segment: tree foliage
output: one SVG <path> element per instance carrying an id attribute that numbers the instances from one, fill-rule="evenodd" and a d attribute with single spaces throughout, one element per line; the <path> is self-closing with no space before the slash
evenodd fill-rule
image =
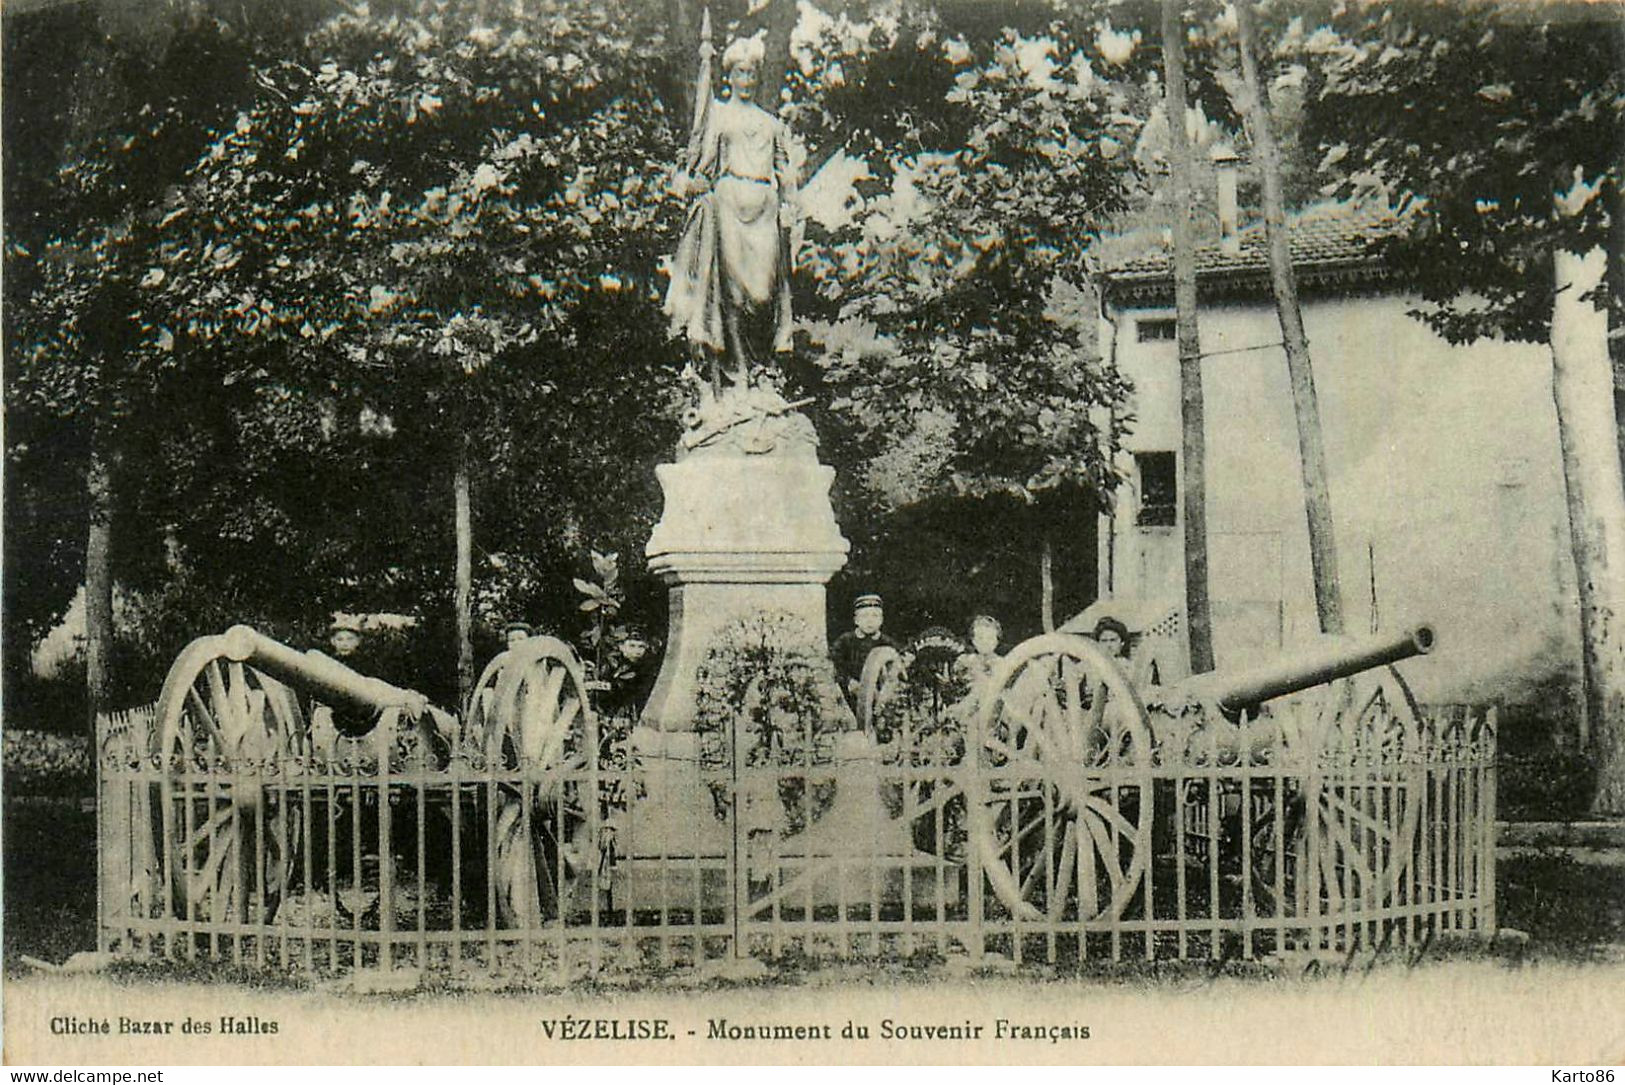
<path id="1" fill-rule="evenodd" d="M 857 452 L 877 497 L 898 506 L 936 494 L 1036 493 L 1069 483 L 1106 494 L 1127 388 L 1094 352 L 1088 253 L 1102 223 L 1126 205 L 1136 178 L 1127 149 L 1138 127 L 1124 92 L 1096 70 L 1103 62 L 1091 37 L 1058 23 L 1032 39 L 1008 29 L 975 42 L 941 24 L 834 37 L 842 73 L 815 128 L 846 136 L 845 147 L 864 156 L 866 172 L 844 222 L 827 232 L 810 230 L 805 262 L 815 295 L 809 308 L 821 318 L 809 323 L 819 380 L 842 436 Z M 874 95 L 875 80 L 900 95 Z"/>
<path id="2" fill-rule="evenodd" d="M 15 631 L 41 632 L 72 598 L 83 574 L 88 503 L 85 478 L 93 444 L 101 446 L 103 463 L 115 462 L 136 431 L 175 432 L 186 427 L 189 417 L 160 374 L 144 370 L 125 350 L 130 341 L 129 308 L 164 193 L 181 175 L 248 78 L 255 44 L 280 42 L 306 13 L 307 4 L 289 4 L 248 30 L 249 13 L 237 11 L 235 23 L 215 16 L 206 0 L 179 0 L 137 13 L 110 1 L 70 11 L 60 9 L 7 18 L 5 41 L 6 206 L 5 307 L 7 439 L 6 594 L 11 644 L 26 650 L 32 639 Z M 7 670 L 16 675 L 17 657 L 7 652 Z"/>
<path id="3" fill-rule="evenodd" d="M 486 618 L 527 616 L 567 629 L 569 577 L 583 574 L 591 548 L 638 555 L 660 507 L 651 467 L 669 456 L 681 400 L 680 345 L 669 341 L 658 303 L 683 209 L 667 188 L 688 119 L 672 107 L 693 75 L 661 13 L 638 3 L 562 0 L 516 7 L 405 0 L 256 25 L 177 0 L 174 32 L 129 54 L 140 93 L 102 95 L 94 123 L 66 122 L 36 153 L 55 156 L 49 181 L 25 199 L 32 231 L 7 231 L 8 456 L 30 504 L 64 492 L 62 443 L 82 449 L 92 431 L 118 435 L 116 574 L 151 601 L 146 639 L 162 664 L 188 636 L 245 619 L 308 643 L 333 609 L 397 610 L 422 617 L 441 686 L 449 672 L 450 476 L 460 441 L 474 450 L 475 595 Z M 1133 191 L 1137 101 L 1088 18 L 1052 25 L 1036 4 L 1001 19 L 961 5 L 907 4 L 860 25 L 833 3 L 834 16 L 792 51 L 785 113 L 821 163 L 837 148 L 864 157 L 869 172 L 845 224 L 807 227 L 795 302 L 809 329 L 788 380 L 813 397 L 827 452 L 853 491 L 848 531 L 930 495 L 1108 491 L 1125 387 L 1094 354 L 1088 254 L 1094 233 Z M 39 517 L 71 591 L 83 496 L 60 516 Z M 623 579 L 633 615 L 657 594 L 630 558 Z"/>
<path id="4" fill-rule="evenodd" d="M 1341 195 L 1390 199 L 1416 212 L 1414 229 L 1389 243 L 1388 255 L 1430 301 L 1429 322 L 1455 342 L 1495 334 L 1544 342 L 1550 318 L 1551 251 L 1555 245 L 1578 253 L 1606 243 L 1611 214 L 1617 218 L 1621 180 L 1619 148 L 1625 145 L 1625 20 L 1609 5 L 1551 3 L 1532 7 L 1475 2 L 1442 6 L 1413 1 L 1373 10 L 1352 8 L 1294 45 L 1313 73 L 1305 129 L 1322 154 L 1322 168 Z M 1602 186 L 1598 198 L 1574 216 L 1560 215 L 1552 195 L 1578 180 Z M 1617 280 L 1609 285 L 1616 309 L 1621 291 Z"/>
<path id="5" fill-rule="evenodd" d="M 1625 484 L 1621 480 L 1617 369 L 1610 361 L 1610 338 L 1617 355 L 1622 314 L 1621 241 L 1625 236 L 1620 148 L 1625 142 L 1625 20 L 1617 6 L 1550 4 L 1527 9 L 1475 3 L 1448 9 L 1405 3 L 1355 21 L 1344 18 L 1303 44 L 1323 57 L 1314 117 L 1328 167 L 1341 172 L 1344 191 L 1373 190 L 1411 210 L 1408 234 L 1390 244 L 1389 254 L 1432 305 L 1419 313 L 1451 340 L 1466 341 L 1489 335 L 1550 343 L 1558 438 L 1576 577 L 1585 710 L 1579 729 L 1598 765 L 1593 812 L 1613 815 L 1625 810 L 1625 642 L 1619 622 L 1625 611 Z"/>
<path id="6" fill-rule="evenodd" d="M 205 627 L 218 609 L 273 622 L 354 605 L 422 612 L 444 593 L 443 485 L 450 439 L 471 432 L 489 453 L 482 484 L 513 503 L 485 516 L 485 550 L 580 548 L 583 531 L 604 529 L 603 502 L 630 496 L 628 455 L 652 463 L 672 424 L 618 432 L 604 410 L 665 416 L 672 383 L 650 301 L 669 218 L 660 181 L 672 145 L 643 46 L 651 30 L 630 14 L 583 3 L 485 20 L 463 5 L 416 4 L 403 13 L 343 12 L 279 51 L 250 58 L 246 77 L 218 90 L 237 97 L 195 128 L 189 155 L 105 132 L 97 146 L 72 151 L 66 184 L 121 188 L 108 163 L 129 161 L 149 193 L 114 216 L 89 213 L 35 250 L 13 246 L 13 264 L 38 273 L 26 299 L 8 299 L 15 326 L 10 405 L 51 433 L 121 419 L 142 484 L 119 489 L 170 546 L 146 538 L 147 566 L 166 593 L 183 568 L 193 590 L 185 619 Z M 137 575 L 143 563 L 124 557 L 120 576 Z"/>

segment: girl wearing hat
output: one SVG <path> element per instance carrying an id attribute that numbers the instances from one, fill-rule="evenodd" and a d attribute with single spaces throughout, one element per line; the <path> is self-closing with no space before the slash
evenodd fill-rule
<path id="1" fill-rule="evenodd" d="M 1126 625 L 1121 621 L 1108 615 L 1098 620 L 1091 637 L 1113 658 L 1126 660 L 1129 656 L 1129 632 Z"/>
<path id="2" fill-rule="evenodd" d="M 973 618 L 970 627 L 970 637 L 973 650 L 959 657 L 958 666 L 961 676 L 972 693 L 978 691 L 991 677 L 996 664 L 1003 658 L 998 649 L 1002 635 L 1002 627 L 996 618 L 986 614 L 980 614 Z"/>

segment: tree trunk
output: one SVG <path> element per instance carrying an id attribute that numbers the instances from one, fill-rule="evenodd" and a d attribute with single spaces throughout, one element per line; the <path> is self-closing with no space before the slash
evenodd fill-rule
<path id="1" fill-rule="evenodd" d="M 1598 814 L 1625 815 L 1625 480 L 1622 476 L 1613 405 L 1613 377 L 1607 344 L 1607 316 L 1585 297 L 1601 282 L 1607 258 L 1599 247 L 1583 255 L 1558 250 L 1554 253 L 1555 295 L 1551 326 L 1553 385 L 1579 594 L 1586 711 L 1597 775 L 1591 811 Z"/>
<path id="2" fill-rule="evenodd" d="M 1184 33 L 1178 0 L 1162 0 L 1162 48 L 1167 87 L 1165 105 L 1168 122 L 1174 252 L 1174 282 L 1181 397 L 1182 439 L 1182 513 L 1186 614 L 1191 672 L 1211 672 L 1214 663 L 1208 590 L 1205 509 L 1205 432 L 1194 245 L 1190 218 L 1191 154 L 1185 123 Z"/>
<path id="3" fill-rule="evenodd" d="M 455 608 L 459 705 L 466 705 L 472 693 L 475 680 L 472 635 L 472 536 L 468 441 L 465 435 L 459 442 L 454 483 L 455 530 Z"/>
<path id="4" fill-rule="evenodd" d="M 791 40 L 798 14 L 796 0 L 773 0 L 769 7 L 763 71 L 763 104 L 776 115 L 780 112 L 782 94 L 791 61 L 790 50 Z"/>
<path id="5" fill-rule="evenodd" d="M 106 707 L 111 690 L 113 644 L 114 640 L 113 577 L 111 560 L 113 505 L 112 455 L 106 446 L 105 438 L 98 433 L 93 440 L 87 475 L 89 512 L 85 576 L 85 613 L 87 645 L 86 691 L 89 725 L 94 744 L 96 716 Z"/>
<path id="6" fill-rule="evenodd" d="M 1262 176 L 1262 191 L 1269 264 L 1279 323 L 1282 331 L 1297 428 L 1314 593 L 1321 632 L 1328 634 L 1344 633 L 1343 609 L 1326 465 L 1315 385 L 1290 254 L 1290 236 L 1285 218 L 1280 157 L 1272 132 L 1267 89 L 1260 79 L 1255 55 L 1251 0 L 1238 0 L 1235 6 L 1243 76 L 1247 92 L 1246 111 L 1250 133 Z"/>
<path id="7" fill-rule="evenodd" d="M 1614 382 L 1613 389 L 1617 439 L 1622 460 L 1622 469 L 1625 469 L 1625 189 L 1615 185 L 1612 189 L 1607 237 L 1608 259 L 1607 281 L 1612 292 L 1608 313 L 1608 343 Z M 1621 59 L 1625 63 L 1625 23 L 1619 29 Z M 1621 171 L 1625 174 L 1625 162 Z"/>
<path id="8" fill-rule="evenodd" d="M 1040 595 L 1041 627 L 1046 634 L 1055 631 L 1054 608 L 1053 548 L 1051 537 L 1046 533 L 1042 540 L 1040 556 Z"/>
<path id="9" fill-rule="evenodd" d="M 681 140 L 687 140 L 694 107 L 694 76 L 698 63 L 697 51 L 700 40 L 700 14 L 695 0 L 666 0 L 668 39 L 668 49 L 676 77 L 672 90 L 675 99 L 668 113 Z"/>

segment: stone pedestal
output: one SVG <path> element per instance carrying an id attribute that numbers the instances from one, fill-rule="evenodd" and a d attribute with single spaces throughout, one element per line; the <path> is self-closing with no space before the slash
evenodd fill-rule
<path id="1" fill-rule="evenodd" d="M 739 619 L 763 610 L 787 612 L 803 619 L 825 646 L 825 583 L 845 563 L 849 545 L 835 522 L 829 495 L 835 470 L 818 463 L 811 448 L 780 449 L 763 455 L 727 451 L 691 456 L 656 469 L 664 497 L 664 512 L 646 547 L 649 568 L 668 584 L 670 609 L 668 639 L 663 664 L 641 718 L 642 726 L 667 733 L 693 730 L 696 673 L 718 632 Z"/>
<path id="2" fill-rule="evenodd" d="M 671 622 L 663 665 L 631 739 L 642 790 L 617 834 L 615 906 L 637 910 L 732 911 L 740 922 L 770 918 L 781 895 L 792 908 L 923 898 L 923 886 L 958 885 L 958 872 L 914 851 L 908 822 L 888 815 L 885 797 L 903 784 L 881 779 L 881 751 L 872 735 L 856 732 L 853 718 L 820 722 L 835 739 L 816 768 L 753 763 L 732 745 L 741 736 L 695 732 L 698 673 L 725 628 L 764 612 L 789 614 L 805 623 L 815 651 L 826 651 L 825 584 L 845 564 L 849 546 L 835 522 L 829 495 L 835 471 L 818 463 L 811 424 L 773 393 L 751 389 L 697 411 L 677 462 L 656 468 L 664 496 L 664 512 L 647 545 L 648 567 L 668 584 Z M 786 820 L 784 779 L 801 776 L 834 781 L 830 804 L 808 824 L 792 831 Z M 845 710 L 831 671 L 827 702 Z M 706 741 L 721 745 L 706 763 Z"/>
<path id="3" fill-rule="evenodd" d="M 720 808 L 700 769 L 702 735 L 639 729 L 633 736 L 646 796 L 632 807 L 616 838 L 621 857 L 615 868 L 613 907 L 646 911 L 736 909 L 744 922 L 765 922 L 777 915 L 774 900 L 791 909 L 883 903 L 933 909 L 962 898 L 962 866 L 914 850 L 909 822 L 888 812 L 886 793 L 898 804 L 905 786 L 894 768 L 882 769 L 882 751 L 871 735 L 849 731 L 836 738 L 832 763 L 821 767 L 838 785 L 830 807 L 800 833 L 783 833 L 783 806 L 774 767 L 749 769 L 741 779 L 713 773 L 709 780 L 723 788 L 724 804 Z"/>

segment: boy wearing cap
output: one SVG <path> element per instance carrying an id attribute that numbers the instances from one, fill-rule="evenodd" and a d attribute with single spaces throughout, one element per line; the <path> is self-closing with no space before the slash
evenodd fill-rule
<path id="1" fill-rule="evenodd" d="M 634 722 L 652 691 L 658 669 L 658 660 L 651 654 L 648 639 L 637 628 L 629 628 L 617 650 L 621 663 L 613 669 L 611 690 L 606 699 L 606 706 L 612 716 L 626 717 Z"/>
<path id="2" fill-rule="evenodd" d="M 360 620 L 347 615 L 336 615 L 329 627 L 329 645 L 333 658 L 342 660 L 353 666 L 348 657 L 354 656 L 362 644 Z"/>
<path id="3" fill-rule="evenodd" d="M 844 633 L 836 639 L 831 649 L 832 661 L 843 692 L 850 698 L 855 696 L 862 676 L 864 664 L 870 652 L 882 646 L 900 650 L 896 641 L 882 631 L 884 614 L 881 596 L 872 593 L 858 596 L 853 603 L 854 629 Z"/>

